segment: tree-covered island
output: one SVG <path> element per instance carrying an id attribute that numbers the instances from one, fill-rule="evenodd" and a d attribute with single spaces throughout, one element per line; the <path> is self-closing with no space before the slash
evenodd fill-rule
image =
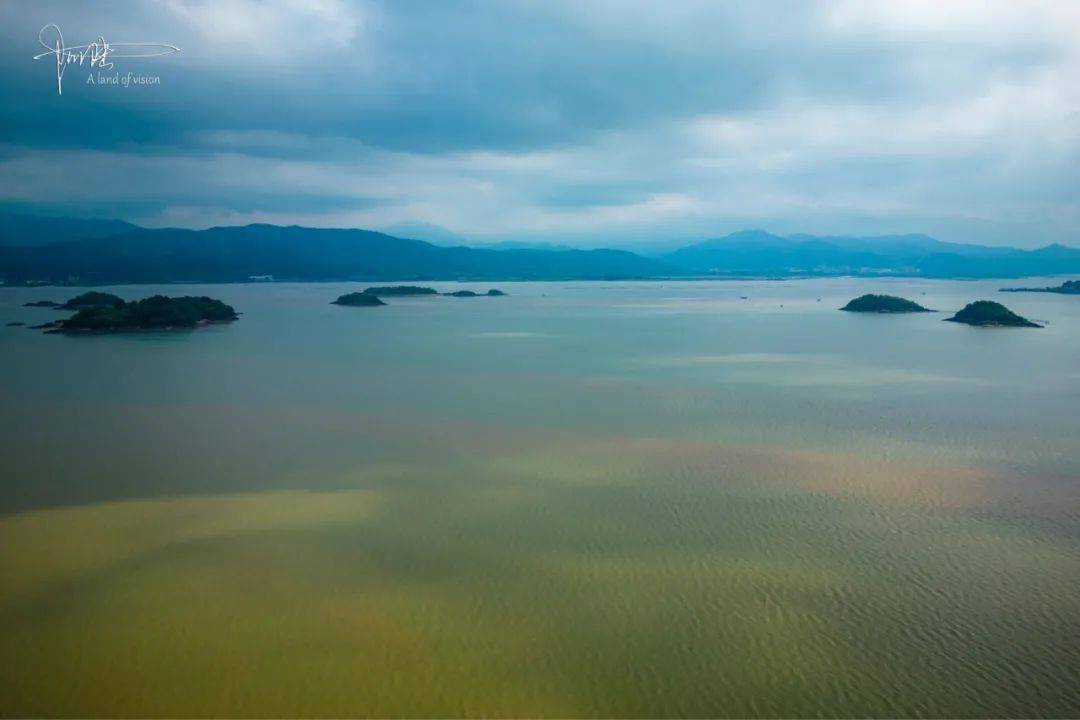
<path id="1" fill-rule="evenodd" d="M 363 294 L 374 296 L 403 296 L 434 295 L 438 294 L 435 288 L 415 286 L 392 286 L 370 287 L 364 290 Z"/>
<path id="2" fill-rule="evenodd" d="M 354 292 L 340 296 L 330 304 L 354 307 L 370 307 L 387 305 L 378 296 L 364 292 Z"/>
<path id="3" fill-rule="evenodd" d="M 444 295 L 451 297 L 472 297 L 487 296 L 491 297 L 500 296 L 505 296 L 506 293 L 497 289 L 491 289 L 484 293 L 479 293 L 468 290 L 462 290 L 444 293 Z"/>
<path id="4" fill-rule="evenodd" d="M 999 292 L 1029 292 L 1050 293 L 1074 295 L 1080 295 L 1080 280 L 1072 280 L 1063 282 L 1060 286 L 1039 288 L 1001 288 Z"/>
<path id="5" fill-rule="evenodd" d="M 67 319 L 47 324 L 44 328 L 47 332 L 72 333 L 111 333 L 194 328 L 208 324 L 234 321 L 239 317 L 232 307 L 218 300 L 203 296 L 169 297 L 157 295 L 140 300 L 127 301 L 117 298 L 112 305 L 95 305 L 84 307 Z"/>
<path id="6" fill-rule="evenodd" d="M 121 298 L 113 294 L 96 291 L 89 291 L 72 298 L 60 305 L 55 307 L 60 310 L 80 310 L 85 308 L 102 307 L 112 307 L 124 302 Z"/>
<path id="7" fill-rule="evenodd" d="M 970 303 L 952 317 L 945 319 L 948 321 L 962 323 L 975 326 L 1024 327 L 1042 328 L 1042 326 L 1014 313 L 1001 304 L 991 301 L 978 301 Z"/>
<path id="8" fill-rule="evenodd" d="M 899 313 L 930 312 L 935 312 L 912 301 L 902 298 L 893 296 L 872 294 L 867 294 L 851 300 L 845 307 L 839 309 L 844 311 L 855 312 L 892 314 Z"/>

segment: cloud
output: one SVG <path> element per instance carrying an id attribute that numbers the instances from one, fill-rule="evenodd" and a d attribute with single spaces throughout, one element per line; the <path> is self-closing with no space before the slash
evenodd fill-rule
<path id="1" fill-rule="evenodd" d="M 0 5 L 0 59 L 11 71 L 0 77 L 0 124 L 7 130 L 0 154 L 0 202 L 13 208 L 107 213 L 154 225 L 257 221 L 379 226 L 426 221 L 480 241 L 513 239 L 625 245 L 714 236 L 752 224 L 784 232 L 926 232 L 951 240 L 1036 245 L 1054 241 L 1076 243 L 1080 188 L 1075 171 L 1080 143 L 1080 10 L 1074 2 L 970 2 L 838 0 L 824 3 L 605 0 L 543 3 L 472 0 L 464 3 L 212 0 L 78 3 L 44 0 L 30 6 Z M 138 69 L 162 75 L 160 88 L 124 91 L 82 86 L 70 69 L 62 100 L 52 91 L 48 67 L 28 61 L 40 25 L 56 21 L 72 43 L 103 35 L 114 41 L 164 41 L 181 46 L 182 54 Z"/>
<path id="2" fill-rule="evenodd" d="M 291 64 L 301 58 L 338 53 L 355 46 L 362 47 L 361 39 L 365 24 L 365 7 L 338 0 L 281 0 L 275 3 L 259 2 L 255 0 L 164 0 L 161 4 L 167 15 L 187 28 L 198 43 L 190 52 L 197 58 L 229 56 L 230 62 L 241 62 L 262 67 Z"/>
<path id="3" fill-rule="evenodd" d="M 933 0 L 906 0 L 902 2 L 865 2 L 861 0 L 840 0 L 825 6 L 823 15 L 826 27 L 838 33 L 871 33 L 893 40 L 951 39 L 967 43 L 990 44 L 1008 44 L 1050 41 L 1068 47 L 1075 44 L 1074 30 L 1080 23 L 1080 8 L 1075 3 L 1059 0 L 1030 0 L 1024 3 L 1012 3 L 995 0 L 967 0 L 963 2 L 944 3 Z"/>

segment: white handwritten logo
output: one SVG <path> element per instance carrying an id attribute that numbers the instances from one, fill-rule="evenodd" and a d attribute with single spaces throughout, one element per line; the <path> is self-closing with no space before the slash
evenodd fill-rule
<path id="1" fill-rule="evenodd" d="M 62 94 L 62 79 L 67 66 L 73 64 L 81 66 L 87 62 L 91 68 L 108 69 L 115 67 L 110 58 L 152 58 L 180 52 L 179 47 L 161 43 L 107 43 L 102 35 L 95 41 L 86 45 L 72 46 L 65 46 L 60 28 L 53 23 L 43 27 L 39 32 L 39 43 L 48 50 L 32 58 L 36 60 L 55 55 L 57 87 L 58 94 Z"/>

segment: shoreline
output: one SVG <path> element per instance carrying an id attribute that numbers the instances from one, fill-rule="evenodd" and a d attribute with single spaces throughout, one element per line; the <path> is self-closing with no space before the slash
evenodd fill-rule
<path id="1" fill-rule="evenodd" d="M 1057 274 L 974 276 L 934 276 L 886 274 L 823 274 L 709 276 L 670 276 L 603 278 L 582 278 L 562 277 L 540 278 L 461 277 L 455 278 L 360 278 L 245 280 L 130 280 L 88 283 L 46 282 L 16 283 L 0 283 L 0 289 L 17 288 L 92 288 L 143 285 L 153 286 L 166 285 L 257 285 L 371 283 L 535 283 L 558 282 L 602 283 L 625 282 L 780 282 L 806 280 L 849 279 L 854 280 L 910 280 L 969 282 L 1031 278 L 1080 278 L 1076 273 Z M 1000 290 L 1007 292 L 1049 292 L 1053 294 L 1065 294 L 1039 289 Z"/>

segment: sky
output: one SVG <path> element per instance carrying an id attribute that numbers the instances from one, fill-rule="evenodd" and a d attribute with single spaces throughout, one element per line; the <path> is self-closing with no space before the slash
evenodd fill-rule
<path id="1" fill-rule="evenodd" d="M 838 0 L 834 2 L 573 0 L 444 2 L 313 0 L 173 0 L 0 2 L 0 210 L 125 219 L 142 225 L 198 228 L 255 222 L 383 229 L 417 236 L 438 233 L 479 243 L 507 241 L 640 248 L 671 246 L 753 227 L 775 232 L 858 235 L 922 232 L 947 241 L 1035 247 L 1057 242 L 1080 247 L 1080 1 Z M 49 23 L 60 27 L 66 47 L 91 43 L 168 43 L 181 52 L 143 59 L 112 57 L 112 70 L 68 65 L 58 94 L 55 56 L 39 44 L 39 31 Z M 88 84 L 99 73 L 150 77 L 150 84 Z"/>

